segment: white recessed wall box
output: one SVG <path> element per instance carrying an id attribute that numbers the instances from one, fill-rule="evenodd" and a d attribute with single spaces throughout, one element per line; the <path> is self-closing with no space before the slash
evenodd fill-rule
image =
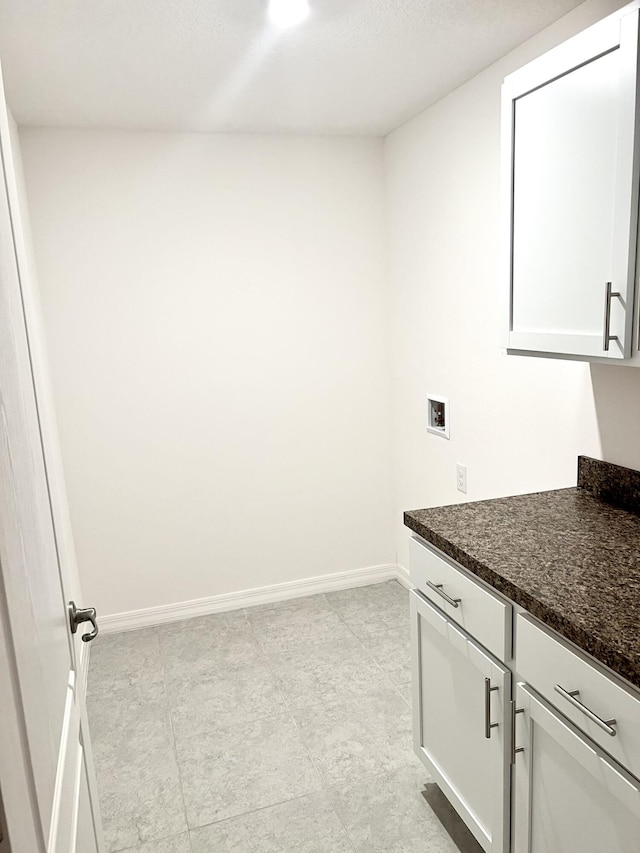
<path id="1" fill-rule="evenodd" d="M 449 413 L 449 399 L 438 395 L 428 394 L 428 410 L 427 431 L 449 439 L 449 424 L 450 420 Z"/>

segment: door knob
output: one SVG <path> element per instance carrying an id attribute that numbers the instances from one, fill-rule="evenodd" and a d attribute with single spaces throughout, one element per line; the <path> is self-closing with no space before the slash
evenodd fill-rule
<path id="1" fill-rule="evenodd" d="M 70 601 L 68 607 L 71 632 L 75 634 L 80 624 L 86 622 L 90 622 L 93 627 L 91 631 L 82 635 L 82 642 L 90 642 L 97 636 L 99 631 L 96 616 L 96 612 L 95 608 L 77 608 L 74 601 Z"/>

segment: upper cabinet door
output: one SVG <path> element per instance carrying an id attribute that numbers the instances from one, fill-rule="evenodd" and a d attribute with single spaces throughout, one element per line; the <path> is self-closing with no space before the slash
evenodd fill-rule
<path id="1" fill-rule="evenodd" d="M 622 359 L 631 356 L 638 215 L 638 4 L 633 4 L 575 37 L 506 78 L 502 96 L 504 243 L 505 276 L 508 282 L 508 327 L 504 345 L 511 350 L 579 357 Z"/>

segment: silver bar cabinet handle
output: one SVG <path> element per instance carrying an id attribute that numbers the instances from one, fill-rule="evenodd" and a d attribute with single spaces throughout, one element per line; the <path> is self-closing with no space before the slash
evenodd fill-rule
<path id="1" fill-rule="evenodd" d="M 516 715 L 524 712 L 524 708 L 517 708 L 515 700 L 510 701 L 511 709 L 511 764 L 514 765 L 516 760 L 516 755 L 524 751 L 523 747 L 516 748 Z"/>
<path id="2" fill-rule="evenodd" d="M 612 282 L 606 282 L 605 291 L 604 316 L 603 345 L 603 349 L 605 352 L 609 350 L 609 343 L 613 340 L 618 340 L 618 336 L 612 336 L 610 333 L 610 321 L 611 301 L 612 297 L 619 297 L 621 296 L 620 292 L 612 291 Z"/>
<path id="3" fill-rule="evenodd" d="M 447 603 L 456 608 L 459 606 L 461 599 L 454 599 L 445 593 L 442 588 L 443 584 L 435 584 L 430 581 L 426 581 L 426 585 L 444 599 Z"/>
<path id="4" fill-rule="evenodd" d="M 613 738 L 617 733 L 613 726 L 617 724 L 616 719 L 604 720 L 597 715 L 590 709 L 576 698 L 579 694 L 580 690 L 568 691 L 556 683 L 555 690 L 558 693 L 586 716 L 590 720 Z"/>
<path id="5" fill-rule="evenodd" d="M 485 678 L 485 694 L 484 692 L 485 700 L 485 738 L 490 740 L 491 734 L 491 729 L 498 727 L 500 723 L 491 723 L 491 692 L 499 690 L 499 686 L 491 686 L 490 678 Z"/>

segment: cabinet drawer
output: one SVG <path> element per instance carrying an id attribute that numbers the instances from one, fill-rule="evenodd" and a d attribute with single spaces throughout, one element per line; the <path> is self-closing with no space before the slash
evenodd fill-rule
<path id="1" fill-rule="evenodd" d="M 519 679 L 525 681 L 634 775 L 640 778 L 640 697 L 602 670 L 597 663 L 567 645 L 529 615 L 519 614 L 516 623 L 516 668 Z M 588 715 L 588 710 L 603 721 L 616 720 L 609 727 L 614 734 L 610 734 Z M 584 707 L 578 707 L 565 695 L 580 691 L 574 698 Z"/>
<path id="2" fill-rule="evenodd" d="M 456 567 L 413 537 L 410 541 L 410 572 L 412 584 L 426 597 L 432 601 L 454 621 L 463 627 L 488 650 L 501 660 L 506 660 L 511 654 L 512 605 L 473 579 L 463 570 Z"/>

